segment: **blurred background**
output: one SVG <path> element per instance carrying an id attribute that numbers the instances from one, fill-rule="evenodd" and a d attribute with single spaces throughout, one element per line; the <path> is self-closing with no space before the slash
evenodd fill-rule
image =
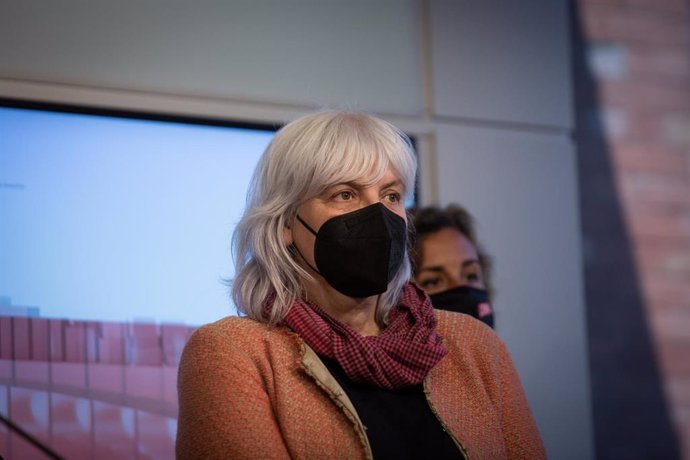
<path id="1" fill-rule="evenodd" d="M 229 236 L 244 203 L 242 184 L 273 130 L 294 117 L 325 106 L 368 110 L 398 125 L 415 139 L 420 166 L 417 205 L 461 203 L 477 218 L 479 238 L 495 260 L 496 329 L 513 356 L 549 454 L 552 459 L 690 459 L 690 2 L 686 0 L 533 0 L 521 2 L 444 0 L 140 1 L 101 2 L 24 0 L 0 2 L 0 417 L 0 456 L 7 458 L 172 458 L 176 425 L 176 364 L 187 337 L 200 324 L 234 312 L 221 278 L 231 276 Z"/>

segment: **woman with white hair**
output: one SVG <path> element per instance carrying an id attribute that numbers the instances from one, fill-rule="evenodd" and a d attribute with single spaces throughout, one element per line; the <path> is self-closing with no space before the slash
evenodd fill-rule
<path id="1" fill-rule="evenodd" d="M 180 407 L 176 450 L 178 458 L 363 458 L 374 459 L 453 458 L 544 458 L 544 450 L 517 375 L 506 348 L 489 328 L 466 315 L 434 310 L 424 292 L 409 281 L 411 270 L 407 252 L 407 219 L 404 203 L 414 188 L 416 161 L 408 138 L 391 124 L 369 115 L 353 112 L 326 111 L 305 116 L 281 128 L 266 150 L 254 174 L 245 212 L 232 239 L 237 273 L 232 285 L 233 300 L 245 317 L 229 317 L 197 329 L 186 346 L 180 364 L 178 383 Z"/>

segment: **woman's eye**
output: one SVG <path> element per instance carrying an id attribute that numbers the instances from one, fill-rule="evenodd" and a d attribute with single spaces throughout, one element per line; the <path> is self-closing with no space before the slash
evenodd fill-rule
<path id="1" fill-rule="evenodd" d="M 353 196 L 352 192 L 348 191 L 341 191 L 335 195 L 335 198 L 343 201 L 347 201 L 352 200 Z"/>
<path id="2" fill-rule="evenodd" d="M 440 278 L 428 278 L 423 280 L 422 281 L 421 279 L 419 283 L 421 287 L 428 290 L 428 289 L 432 289 L 438 286 L 441 282 Z"/>
<path id="3" fill-rule="evenodd" d="M 468 284 L 469 283 L 473 285 L 483 285 L 483 276 L 481 272 L 482 271 L 477 270 L 466 274 L 464 278 Z"/>
<path id="4" fill-rule="evenodd" d="M 394 203 L 399 203 L 401 199 L 401 195 L 398 193 L 391 193 L 386 196 L 389 202 Z"/>

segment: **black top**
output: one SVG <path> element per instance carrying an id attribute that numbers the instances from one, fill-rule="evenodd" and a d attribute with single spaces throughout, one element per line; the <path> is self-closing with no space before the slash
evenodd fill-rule
<path id="1" fill-rule="evenodd" d="M 375 460 L 393 459 L 398 460 L 429 459 L 462 459 L 463 455 L 448 433 L 446 433 L 429 406 L 421 385 L 395 390 L 389 390 L 355 383 L 350 380 L 336 361 L 320 356 L 321 359 L 349 397 L 365 427 L 367 435 Z"/>

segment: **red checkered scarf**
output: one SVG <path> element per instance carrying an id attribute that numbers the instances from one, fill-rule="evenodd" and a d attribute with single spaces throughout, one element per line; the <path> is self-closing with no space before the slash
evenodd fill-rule
<path id="1" fill-rule="evenodd" d="M 303 299 L 296 300 L 289 310 L 284 320 L 285 324 L 294 330 L 317 353 L 337 361 L 351 380 L 387 389 L 393 389 L 420 384 L 432 368 L 448 353 L 435 329 L 436 321 L 431 303 L 421 289 L 409 282 L 404 288 L 402 302 L 389 312 L 389 325 L 377 336 L 363 336 L 347 325 L 331 317 L 315 304 Z"/>

